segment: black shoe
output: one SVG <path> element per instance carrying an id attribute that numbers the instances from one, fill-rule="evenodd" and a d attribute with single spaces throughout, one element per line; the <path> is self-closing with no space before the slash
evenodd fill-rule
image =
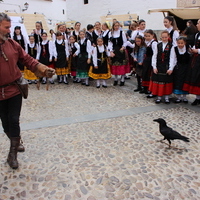
<path id="1" fill-rule="evenodd" d="M 134 92 L 138 92 L 141 91 L 141 88 L 138 88 L 134 90 Z"/>
<path id="2" fill-rule="evenodd" d="M 124 86 L 124 84 L 125 82 L 120 81 L 120 86 Z"/>
<path id="3" fill-rule="evenodd" d="M 141 94 L 145 93 L 145 89 L 143 88 L 138 92 Z"/>
<path id="4" fill-rule="evenodd" d="M 170 104 L 170 103 L 169 99 L 165 99 L 165 104 Z"/>
<path id="5" fill-rule="evenodd" d="M 107 88 L 107 85 L 102 85 L 103 88 Z"/>
<path id="6" fill-rule="evenodd" d="M 146 89 L 144 93 L 147 94 L 151 94 L 151 92 L 147 90 Z"/>
<path id="7" fill-rule="evenodd" d="M 89 84 L 85 84 L 85 86 L 91 86 Z"/>
<path id="8" fill-rule="evenodd" d="M 126 76 L 125 79 L 127 80 L 131 78 Z"/>
<path id="9" fill-rule="evenodd" d="M 157 104 L 161 103 L 161 99 L 156 99 L 155 102 Z"/>
<path id="10" fill-rule="evenodd" d="M 196 100 L 192 103 L 190 104 L 193 105 L 199 105 L 200 103 L 200 99 L 194 99 Z"/>
<path id="11" fill-rule="evenodd" d="M 177 99 L 173 102 L 176 103 L 181 103 L 181 99 Z"/>
<path id="12" fill-rule="evenodd" d="M 42 84 L 46 84 L 46 80 L 45 82 L 43 79 Z"/>
<path id="13" fill-rule="evenodd" d="M 114 81 L 113 85 L 116 86 L 118 83 L 118 81 Z"/>
<path id="14" fill-rule="evenodd" d="M 96 86 L 96 88 L 100 88 L 100 84 L 99 86 Z"/>
<path id="15" fill-rule="evenodd" d="M 54 84 L 54 81 L 48 81 L 52 84 Z"/>
<path id="16" fill-rule="evenodd" d="M 153 98 L 157 96 L 157 95 L 150 94 L 145 97 L 149 98 Z"/>
<path id="17" fill-rule="evenodd" d="M 32 84 L 32 81 L 31 80 L 27 80 L 28 82 L 28 84 Z"/>
<path id="18" fill-rule="evenodd" d="M 187 104 L 188 102 L 188 100 L 186 99 L 181 100 L 183 101 L 183 103 Z"/>
<path id="19" fill-rule="evenodd" d="M 77 83 L 77 80 L 76 76 L 73 76 L 73 83 Z"/>
<path id="20" fill-rule="evenodd" d="M 84 82 L 80 83 L 83 85 L 86 85 L 86 83 Z"/>

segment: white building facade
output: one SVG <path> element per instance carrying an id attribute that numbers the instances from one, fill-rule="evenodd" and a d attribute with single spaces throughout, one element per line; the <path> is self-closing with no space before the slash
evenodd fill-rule
<path id="1" fill-rule="evenodd" d="M 82 27 L 86 27 L 87 24 L 92 23 L 92 25 L 96 21 L 101 21 L 101 17 L 112 18 L 112 15 L 117 15 L 136 14 L 139 19 L 143 19 L 146 21 L 147 27 L 156 30 L 164 29 L 163 22 L 163 18 L 164 18 L 162 13 L 156 13 L 148 14 L 148 10 L 152 9 L 169 8 L 176 8 L 177 4 L 177 0 L 166 0 L 168 1 L 160 0 L 66 0 L 67 10 L 67 21 L 79 21 L 82 23 Z"/>
<path id="2" fill-rule="evenodd" d="M 43 14 L 48 23 L 50 27 L 51 28 L 55 27 L 57 23 L 64 22 L 65 22 L 67 17 L 66 12 L 66 0 L 3 0 L 3 2 L 0 1 L 0 12 L 16 13 L 21 14 Z M 22 10 L 25 8 L 24 5 L 27 1 L 28 5 L 29 5 L 27 10 Z"/>

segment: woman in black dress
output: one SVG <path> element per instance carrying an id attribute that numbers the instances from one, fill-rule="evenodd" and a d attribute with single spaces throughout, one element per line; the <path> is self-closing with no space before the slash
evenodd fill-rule
<path id="1" fill-rule="evenodd" d="M 27 44 L 27 42 L 22 34 L 21 29 L 21 27 L 20 26 L 16 26 L 14 29 L 14 34 L 13 38 L 16 42 L 20 44 L 20 45 L 25 51 Z M 24 69 L 24 65 L 20 62 L 17 63 L 17 64 L 21 72 L 22 71 L 23 73 Z"/>
<path id="2" fill-rule="evenodd" d="M 191 46 L 192 47 L 194 46 L 195 36 L 198 31 L 197 29 L 191 20 L 190 20 L 188 21 L 187 22 L 187 26 L 183 33 L 183 35 L 186 35 L 187 39 L 187 44 Z"/>

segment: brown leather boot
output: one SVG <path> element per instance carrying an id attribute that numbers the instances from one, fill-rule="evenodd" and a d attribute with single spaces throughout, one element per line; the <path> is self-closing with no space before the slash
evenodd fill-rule
<path id="1" fill-rule="evenodd" d="M 9 165 L 12 169 L 16 169 L 18 168 L 18 164 L 17 157 L 18 147 L 20 143 L 20 137 L 11 137 L 10 140 L 10 151 L 8 155 L 7 161 Z"/>
<path id="2" fill-rule="evenodd" d="M 23 145 L 23 141 L 21 139 L 21 135 L 20 138 L 20 143 L 18 147 L 18 152 L 24 152 L 25 151 L 25 147 Z M 10 133 L 7 132 L 6 134 L 9 139 L 10 139 Z"/>

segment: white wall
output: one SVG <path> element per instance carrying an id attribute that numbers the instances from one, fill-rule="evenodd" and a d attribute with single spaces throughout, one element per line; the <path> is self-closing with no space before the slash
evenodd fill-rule
<path id="1" fill-rule="evenodd" d="M 176 8 L 176 0 L 169 0 L 165 1 L 159 0 L 89 0 L 88 4 L 84 5 L 84 0 L 66 0 L 67 12 L 67 20 L 70 21 L 70 20 L 79 21 L 82 23 L 82 29 L 84 26 L 85 28 L 88 23 L 95 23 L 95 21 L 100 21 L 100 17 L 102 16 L 106 16 L 108 12 L 109 11 L 110 11 L 112 15 L 120 15 L 127 14 L 129 11 L 131 14 L 135 14 L 134 13 L 138 15 L 140 19 L 144 19 L 146 21 L 147 27 L 155 30 L 164 29 L 163 24 L 163 14 L 161 13 L 156 13 L 148 14 L 148 10 L 150 9 L 169 8 Z"/>
<path id="2" fill-rule="evenodd" d="M 21 13 L 23 8 L 24 8 L 24 3 L 27 2 L 28 2 L 29 6 L 28 10 L 27 10 L 22 13 L 33 14 L 34 14 L 34 12 L 41 14 L 43 13 L 45 15 L 46 19 L 52 19 L 53 25 L 61 21 L 66 21 L 66 0 L 55 0 L 51 1 L 43 0 L 4 0 L 3 3 L 0 3 L 0 12 L 5 12 L 5 10 L 9 10 L 9 12 L 14 12 Z M 63 13 L 63 8 L 65 12 L 65 14 L 63 14 Z"/>

